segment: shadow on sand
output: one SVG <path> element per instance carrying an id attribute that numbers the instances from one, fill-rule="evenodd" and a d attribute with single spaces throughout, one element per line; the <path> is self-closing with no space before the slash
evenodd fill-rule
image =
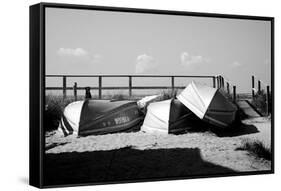
<path id="1" fill-rule="evenodd" d="M 61 146 L 67 144 L 67 142 L 63 143 L 54 143 L 50 144 L 45 147 L 45 151 L 47 151 L 58 146 Z"/>
<path id="2" fill-rule="evenodd" d="M 212 133 L 213 132 L 219 137 L 232 137 L 245 135 L 249 134 L 258 133 L 259 131 L 254 125 L 250 125 L 241 123 L 240 125 L 226 130 L 216 129 L 212 129 Z"/>
<path id="3" fill-rule="evenodd" d="M 172 149 L 138 150 L 130 148 L 124 148 L 118 150 L 104 151 L 86 152 L 80 153 L 76 152 L 70 153 L 50 154 L 46 154 L 45 158 L 44 175 L 44 185 L 72 184 L 91 183 L 96 183 L 118 181 L 126 181 L 150 179 L 169 178 L 186 177 L 200 175 L 225 174 L 235 172 L 231 169 L 202 160 L 199 148 L 178 148 Z"/>

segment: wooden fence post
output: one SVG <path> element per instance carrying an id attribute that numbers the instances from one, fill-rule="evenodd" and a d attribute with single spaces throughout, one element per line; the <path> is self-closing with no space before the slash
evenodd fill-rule
<path id="1" fill-rule="evenodd" d="M 76 102 L 77 100 L 77 83 L 75 82 L 73 87 L 74 93 L 74 98 Z"/>
<path id="2" fill-rule="evenodd" d="M 229 83 L 227 81 L 227 94 L 230 94 Z"/>
<path id="3" fill-rule="evenodd" d="M 99 95 L 99 99 L 102 99 L 102 76 L 97 77 L 99 78 L 99 87 L 98 91 Z"/>
<path id="4" fill-rule="evenodd" d="M 220 86 L 220 76 L 217 76 L 217 83 L 218 87 L 217 87 L 219 90 Z"/>
<path id="5" fill-rule="evenodd" d="M 222 79 L 220 75 L 220 88 L 222 88 Z"/>
<path id="6" fill-rule="evenodd" d="M 236 102 L 236 86 L 233 86 L 233 102 Z"/>
<path id="7" fill-rule="evenodd" d="M 174 86 L 175 88 L 174 83 L 174 76 L 171 76 L 171 82 L 172 94 L 174 93 Z"/>
<path id="8" fill-rule="evenodd" d="M 132 94 L 132 76 L 129 76 L 129 95 L 131 98 Z"/>
<path id="9" fill-rule="evenodd" d="M 262 92 L 261 91 L 261 82 L 262 81 L 258 80 L 258 93 Z"/>
<path id="10" fill-rule="evenodd" d="M 254 78 L 256 77 L 252 76 L 252 99 L 254 99 L 255 94 L 254 90 L 255 86 L 255 79 Z"/>
<path id="11" fill-rule="evenodd" d="M 90 90 L 92 89 L 89 87 L 85 87 L 85 99 L 91 99 L 92 98 Z"/>
<path id="12" fill-rule="evenodd" d="M 216 78 L 217 77 L 213 76 L 213 88 L 216 88 Z"/>
<path id="13" fill-rule="evenodd" d="M 267 115 L 269 115 L 271 111 L 269 110 L 271 110 L 270 105 L 270 89 L 269 88 L 271 87 L 267 86 L 266 89 L 266 109 Z"/>
<path id="14" fill-rule="evenodd" d="M 63 76 L 63 99 L 65 99 L 67 94 L 66 91 L 66 83 L 67 85 L 66 80 L 66 76 Z"/>

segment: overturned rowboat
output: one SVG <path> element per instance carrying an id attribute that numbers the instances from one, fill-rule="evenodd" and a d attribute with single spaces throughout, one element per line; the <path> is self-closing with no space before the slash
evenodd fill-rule
<path id="1" fill-rule="evenodd" d="M 227 99 L 223 92 L 219 89 L 218 89 L 192 82 L 177 96 L 178 100 L 193 112 L 197 116 L 204 121 L 208 123 L 217 127 L 226 128 L 231 126 L 237 121 L 238 110 L 237 106 Z"/>
<path id="2" fill-rule="evenodd" d="M 197 117 L 194 113 L 182 104 L 179 100 L 175 99 L 170 99 L 164 101 L 156 102 L 149 104 L 145 118 L 142 126 L 141 127 L 141 131 L 148 133 L 163 134 L 179 134 L 191 130 L 195 128 L 199 128 L 201 126 L 205 123 Z"/>
<path id="3" fill-rule="evenodd" d="M 59 129 L 65 134 L 63 135 L 75 134 L 79 136 L 96 135 L 111 133 L 129 131 L 138 131 L 143 121 L 143 115 L 138 106 L 136 102 L 132 101 L 122 101 L 100 100 L 85 100 L 71 103 L 65 107 L 61 120 Z"/>

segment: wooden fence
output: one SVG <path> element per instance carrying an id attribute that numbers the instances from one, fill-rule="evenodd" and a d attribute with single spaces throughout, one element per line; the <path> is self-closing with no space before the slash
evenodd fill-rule
<path id="1" fill-rule="evenodd" d="M 264 92 L 266 96 L 266 112 L 267 114 L 271 113 L 271 103 L 272 97 L 270 90 L 270 86 L 266 85 L 260 80 L 256 80 L 254 75 L 252 78 L 252 90 L 250 94 L 236 95 L 236 86 L 232 84 L 228 81 L 224 79 L 224 77 L 220 75 L 216 76 L 197 76 L 175 75 L 46 75 L 46 78 L 61 78 L 62 82 L 62 86 L 58 87 L 46 87 L 45 90 L 61 90 L 63 95 L 64 100 L 67 96 L 67 90 L 72 90 L 75 100 L 77 100 L 77 90 L 83 90 L 87 91 L 94 90 L 98 90 L 98 98 L 102 100 L 102 90 L 128 90 L 130 98 L 132 95 L 132 90 L 143 90 L 164 89 L 168 89 L 172 90 L 172 92 L 176 89 L 184 89 L 186 86 L 175 86 L 175 79 L 180 78 L 202 79 L 206 79 L 210 80 L 212 87 L 217 88 L 222 88 L 226 92 L 230 99 L 234 102 L 241 99 L 250 99 L 254 100 L 256 96 L 259 92 Z M 170 85 L 166 86 L 137 86 L 133 84 L 133 78 L 166 78 L 170 79 Z M 74 82 L 73 86 L 67 86 L 67 79 L 72 78 L 97 78 L 98 80 L 97 86 L 78 86 L 77 82 Z M 103 86 L 103 78 L 128 78 L 128 86 Z"/>
<path id="2" fill-rule="evenodd" d="M 174 75 L 46 75 L 46 78 L 61 78 L 62 82 L 62 87 L 46 87 L 45 90 L 62 90 L 63 97 L 66 98 L 67 94 L 67 90 L 73 90 L 73 94 L 76 100 L 77 98 L 77 90 L 85 90 L 86 88 L 94 90 L 98 90 L 98 98 L 102 100 L 102 90 L 124 90 L 129 89 L 129 96 L 132 96 L 132 90 L 158 89 L 170 89 L 173 91 L 176 89 L 182 89 L 186 86 L 175 86 L 175 78 L 182 78 L 203 79 L 207 79 L 211 80 L 211 83 L 214 88 L 223 88 L 230 96 L 231 92 L 231 88 L 229 82 L 225 82 L 224 78 L 221 76 L 196 76 Z M 132 82 L 133 82 L 133 78 L 166 78 L 170 79 L 170 86 L 134 86 Z M 87 78 L 97 78 L 98 82 L 97 86 L 79 87 L 76 82 L 71 87 L 67 86 L 67 78 Z M 128 78 L 128 86 L 103 86 L 103 78 Z M 236 86 L 233 86 L 232 95 L 234 102 L 236 98 Z"/>
<path id="3" fill-rule="evenodd" d="M 252 100 L 255 100 L 257 95 L 261 94 L 263 90 L 266 97 L 266 110 L 267 116 L 270 112 L 271 114 L 271 103 L 270 103 L 272 100 L 270 88 L 270 86 L 264 83 L 259 79 L 255 79 L 258 78 L 253 75 L 252 78 Z"/>

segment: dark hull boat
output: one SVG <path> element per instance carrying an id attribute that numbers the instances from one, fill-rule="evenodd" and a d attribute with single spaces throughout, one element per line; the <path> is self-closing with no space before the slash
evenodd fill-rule
<path id="1" fill-rule="evenodd" d="M 197 116 L 204 121 L 214 126 L 225 129 L 230 127 L 237 122 L 238 108 L 225 97 L 223 92 L 219 89 L 214 88 L 192 82 L 183 90 L 179 96 L 177 96 L 178 100 L 194 113 Z"/>
<path id="2" fill-rule="evenodd" d="M 145 118 L 141 130 L 148 133 L 165 134 L 180 134 L 189 131 L 197 129 L 205 123 L 199 118 L 190 110 L 177 99 L 168 100 L 157 102 L 149 104 Z"/>
<path id="3" fill-rule="evenodd" d="M 97 135 L 110 133 L 134 131 L 138 131 L 143 121 L 143 114 L 139 109 L 136 102 L 130 101 L 121 101 L 99 100 L 86 100 L 70 103 L 65 109 L 61 121 L 60 128 L 65 135 L 73 134 L 77 134 L 78 136 Z"/>
<path id="4" fill-rule="evenodd" d="M 169 129 L 168 133 L 171 134 L 179 134 L 184 133 L 188 131 L 198 131 L 203 129 L 209 124 L 207 124 L 198 117 L 190 110 L 177 99 L 172 99 L 171 102 L 170 112 L 169 123 Z"/>

